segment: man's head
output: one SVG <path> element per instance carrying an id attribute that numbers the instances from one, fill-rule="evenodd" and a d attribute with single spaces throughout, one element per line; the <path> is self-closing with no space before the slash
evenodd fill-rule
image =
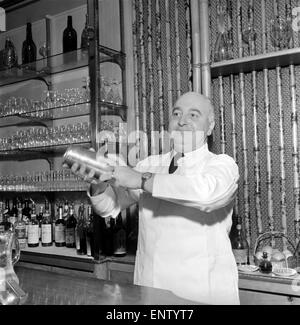
<path id="1" fill-rule="evenodd" d="M 207 136 L 211 135 L 213 129 L 215 124 L 214 119 L 214 109 L 210 100 L 205 96 L 196 92 L 187 92 L 178 98 L 172 111 L 169 124 L 169 131 L 174 142 L 174 149 L 178 152 L 189 152 L 200 148 L 207 140 Z"/>

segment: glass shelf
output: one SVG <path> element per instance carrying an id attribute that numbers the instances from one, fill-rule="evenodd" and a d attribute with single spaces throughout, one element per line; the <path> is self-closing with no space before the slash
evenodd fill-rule
<path id="1" fill-rule="evenodd" d="M 58 157 L 63 155 L 69 146 L 74 144 L 84 146 L 82 147 L 90 148 L 92 142 L 74 142 L 72 143 L 62 144 L 58 145 L 34 147 L 28 148 L 17 149 L 9 150 L 0 150 L 0 161 L 6 161 L 15 160 L 22 161 L 32 159 L 43 159 L 53 157 Z"/>
<path id="2" fill-rule="evenodd" d="M 0 187 L 0 192 L 22 193 L 45 192 L 51 193 L 52 192 L 84 192 L 88 189 L 86 183 L 79 184 L 77 183 L 73 185 L 75 186 L 73 187 L 67 187 L 69 188 L 64 187 L 50 188 L 44 187 L 43 189 L 40 184 L 38 185 L 29 185 L 19 186 L 19 188 L 14 188 L 4 189 Z"/>
<path id="3" fill-rule="evenodd" d="M 300 64 L 300 48 L 294 48 L 270 53 L 251 56 L 230 60 L 214 63 L 211 66 L 211 74 L 212 78 L 216 78 L 220 76 L 224 77 L 228 76 L 232 74 L 247 73 L 254 71 L 260 71 L 264 69 L 273 69 L 279 66 L 284 67 L 288 66 L 292 64 L 296 65 Z"/>
<path id="4" fill-rule="evenodd" d="M 38 124 L 38 122 L 42 122 L 55 120 L 76 117 L 84 116 L 90 114 L 90 102 L 82 102 L 82 103 L 66 105 L 62 106 L 56 107 L 40 110 L 30 110 L 26 112 L 11 114 L 4 116 L 0 116 L 0 127 L 5 127 L 17 125 L 21 126 L 31 125 L 35 122 Z"/>
<path id="5" fill-rule="evenodd" d="M 88 52 L 78 48 L 77 50 L 65 53 L 63 53 L 47 57 L 25 65 L 19 65 L 10 69 L 4 69 L 3 66 L 0 70 L 0 86 L 8 85 L 32 79 L 44 79 L 46 76 L 58 73 L 69 71 L 88 66 Z M 103 46 L 99 46 L 100 58 L 99 63 L 110 62 L 118 64 L 122 67 L 124 66 L 125 58 L 125 54 Z"/>
<path id="6" fill-rule="evenodd" d="M 34 110 L 26 112 L 21 113 L 17 113 L 4 116 L 0 116 L 0 128 L 4 127 L 13 126 L 25 126 L 40 125 L 44 122 L 68 118 L 78 117 L 82 116 L 86 116 L 90 114 L 90 102 L 84 102 L 82 103 L 67 105 L 40 110 L 38 111 Z M 107 116 L 112 115 L 120 116 L 124 122 L 127 120 L 127 107 L 123 105 L 115 104 L 114 103 L 102 102 L 100 107 L 102 114 Z"/>

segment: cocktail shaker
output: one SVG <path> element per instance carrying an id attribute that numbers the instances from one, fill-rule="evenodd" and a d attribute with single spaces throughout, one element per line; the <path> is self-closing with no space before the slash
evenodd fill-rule
<path id="1" fill-rule="evenodd" d="M 105 172 L 110 172 L 114 169 L 112 167 L 99 161 L 97 161 L 96 156 L 96 152 L 94 152 L 83 147 L 79 146 L 72 145 L 67 148 L 67 149 L 63 157 L 63 164 L 67 164 L 70 169 L 74 163 L 78 163 L 80 167 L 83 165 L 86 167 L 85 171 L 87 175 L 88 175 L 91 170 L 95 171 L 94 178 L 100 178 L 101 174 Z"/>

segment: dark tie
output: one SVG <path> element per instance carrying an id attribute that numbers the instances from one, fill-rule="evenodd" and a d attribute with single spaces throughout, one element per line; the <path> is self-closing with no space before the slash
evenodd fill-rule
<path id="1" fill-rule="evenodd" d="M 171 174 L 175 172 L 177 170 L 178 166 L 177 162 L 179 158 L 183 157 L 185 155 L 181 153 L 177 153 L 172 159 L 169 167 L 169 174 Z"/>

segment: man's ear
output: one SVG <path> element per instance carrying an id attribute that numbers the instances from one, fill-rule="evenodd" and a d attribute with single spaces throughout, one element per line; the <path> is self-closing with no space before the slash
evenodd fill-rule
<path id="1" fill-rule="evenodd" d="M 207 132 L 207 136 L 210 136 L 211 135 L 215 125 L 215 121 L 211 121 Z"/>

